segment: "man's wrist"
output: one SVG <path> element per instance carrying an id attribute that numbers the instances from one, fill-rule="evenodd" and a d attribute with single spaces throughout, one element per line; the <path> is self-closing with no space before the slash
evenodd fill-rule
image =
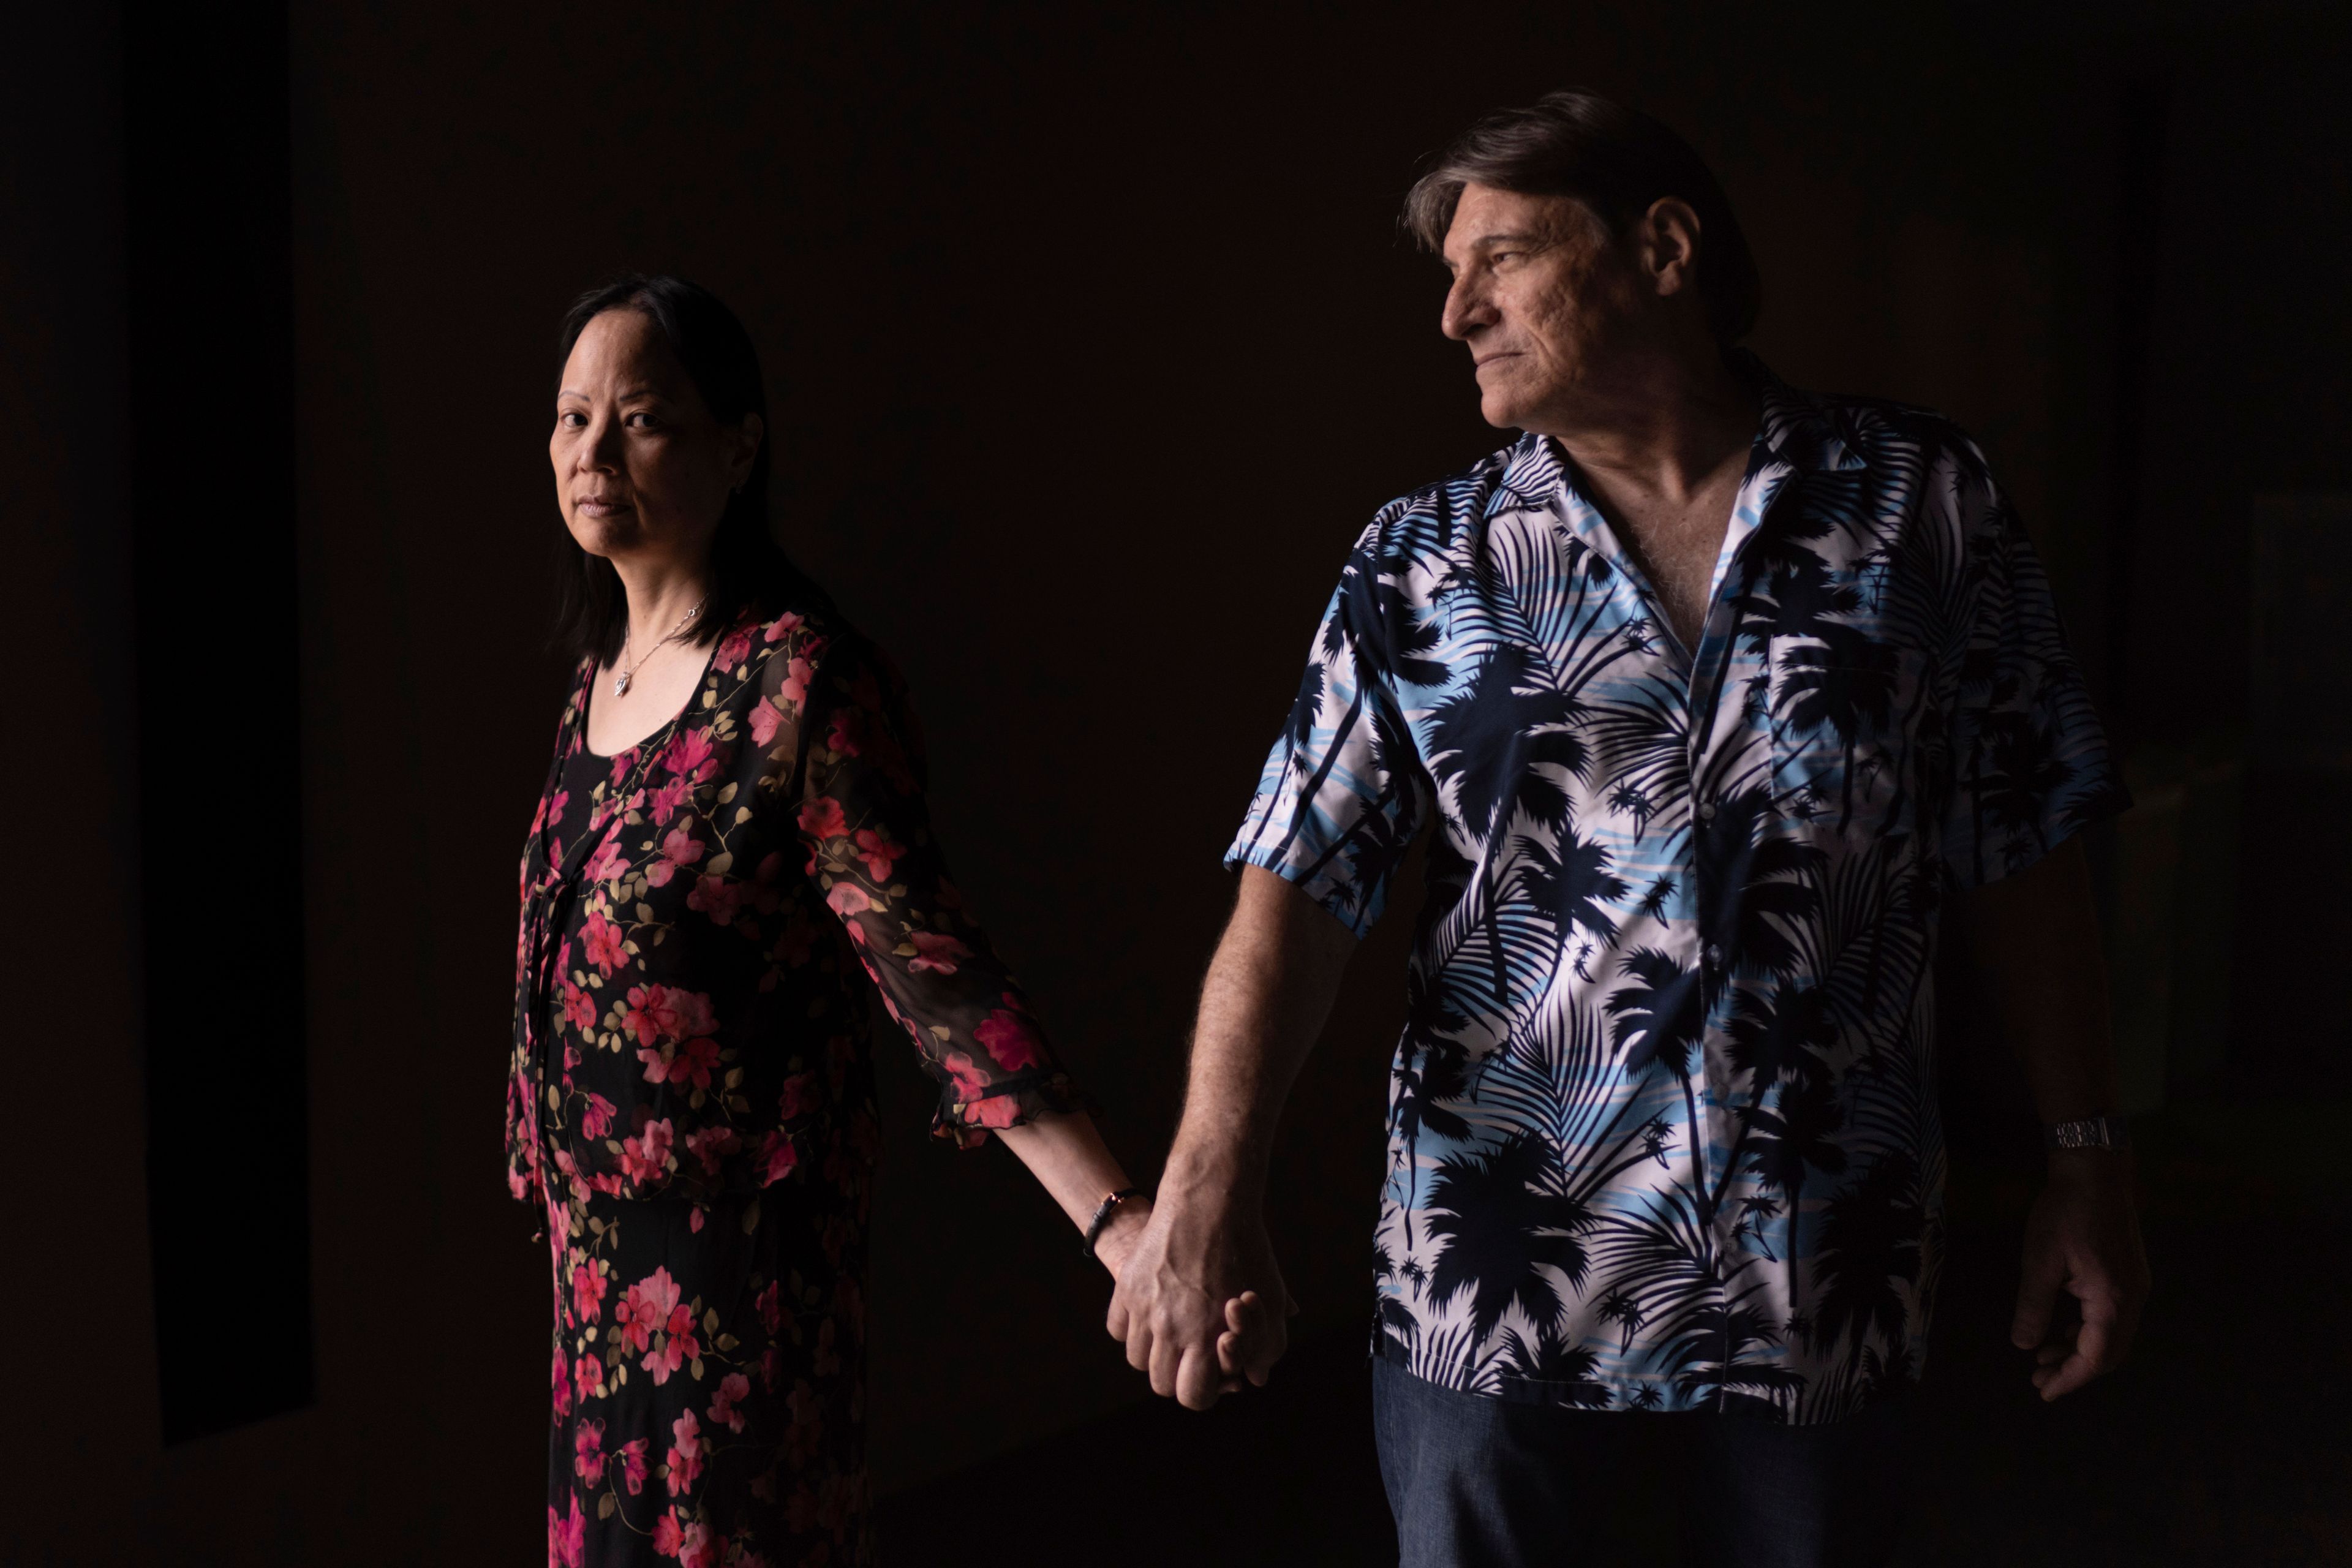
<path id="1" fill-rule="evenodd" d="M 1179 1197 L 1192 1203 L 1204 1202 L 1231 1205 L 1262 1194 L 1265 1180 L 1265 1161 L 1237 1141 L 1220 1139 L 1193 1143 L 1181 1142 L 1171 1151 L 1159 1187 L 1163 1197 Z"/>

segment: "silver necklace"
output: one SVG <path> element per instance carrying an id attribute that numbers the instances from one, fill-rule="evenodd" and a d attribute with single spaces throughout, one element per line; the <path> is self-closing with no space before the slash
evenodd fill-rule
<path id="1" fill-rule="evenodd" d="M 699 615 L 707 604 L 709 596 L 707 593 L 703 599 L 688 609 L 670 633 L 650 648 L 646 656 L 616 671 L 613 689 L 616 697 L 625 694 L 637 669 L 664 647 L 677 639 Z M 628 634 L 625 632 L 624 661 L 627 659 L 630 645 Z"/>

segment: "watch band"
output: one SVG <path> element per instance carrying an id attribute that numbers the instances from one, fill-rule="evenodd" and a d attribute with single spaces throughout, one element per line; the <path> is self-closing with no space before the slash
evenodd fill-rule
<path id="1" fill-rule="evenodd" d="M 1107 1194 L 1094 1213 L 1086 1229 L 1082 1245 L 1083 1255 L 1091 1260 L 1096 1257 L 1096 1245 L 1122 1201 L 1141 1195 L 1141 1189 L 1130 1187 Z"/>
<path id="2" fill-rule="evenodd" d="M 2121 1117 L 2105 1115 L 2087 1119 L 2063 1122 L 2045 1127 L 2045 1148 L 2050 1151 L 2073 1150 L 2120 1151 L 2130 1147 L 2127 1122 Z"/>

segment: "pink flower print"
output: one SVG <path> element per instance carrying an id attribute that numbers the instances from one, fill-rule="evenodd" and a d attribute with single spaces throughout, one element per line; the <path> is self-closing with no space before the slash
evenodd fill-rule
<path id="1" fill-rule="evenodd" d="M 697 1089 L 709 1089 L 720 1054 L 717 1042 L 706 1037 L 687 1041 L 673 1051 L 664 1047 L 643 1047 L 636 1052 L 645 1068 L 645 1078 L 647 1082 L 678 1084 L 690 1081 Z"/>
<path id="2" fill-rule="evenodd" d="M 551 1371 L 551 1397 L 555 1414 L 560 1416 L 568 1415 L 572 1407 L 572 1384 L 571 1372 L 562 1349 L 554 1351 Z"/>
<path id="3" fill-rule="evenodd" d="M 691 795 L 693 787 L 692 781 L 682 777 L 674 777 L 652 792 L 650 813 L 656 825 L 667 823 Z"/>
<path id="4" fill-rule="evenodd" d="M 584 864 L 583 878 L 592 884 L 610 881 L 628 871 L 628 862 L 619 838 L 620 824 L 616 820 Z"/>
<path id="5" fill-rule="evenodd" d="M 642 987 L 633 987 L 627 992 L 624 1025 L 643 1045 L 710 1032 L 716 1021 L 708 994 L 656 984 Z"/>
<path id="6" fill-rule="evenodd" d="M 600 1447 L 604 1426 L 602 1422 L 583 1420 L 575 1429 L 575 1470 L 580 1477 L 593 1483 L 601 1479 L 606 1464 L 606 1457 Z"/>
<path id="7" fill-rule="evenodd" d="M 593 999 L 589 993 L 566 979 L 563 983 L 563 1016 L 575 1028 L 585 1030 L 593 1026 L 596 1019 L 596 1011 Z"/>
<path id="8" fill-rule="evenodd" d="M 968 1102 L 982 1099 L 991 1086 L 991 1079 L 973 1061 L 971 1057 L 961 1051 L 950 1050 L 943 1064 L 954 1083 L 960 1099 Z"/>
<path id="9" fill-rule="evenodd" d="M 632 768 L 632 760 L 637 748 L 631 747 L 613 755 L 608 783 L 611 786 L 617 787 L 625 779 Z"/>
<path id="10" fill-rule="evenodd" d="M 854 756 L 862 754 L 865 718 L 856 709 L 837 709 L 833 714 L 826 742 L 828 749 L 842 755 Z"/>
<path id="11" fill-rule="evenodd" d="M 781 1374 L 782 1359 L 780 1351 L 772 1346 L 762 1352 L 760 1363 L 760 1373 L 763 1389 L 771 1393 L 774 1391 Z"/>
<path id="12" fill-rule="evenodd" d="M 814 674 L 810 658 L 796 656 L 790 658 L 785 678 L 779 685 L 778 696 L 792 708 L 797 710 L 804 704 L 809 685 Z"/>
<path id="13" fill-rule="evenodd" d="M 909 942 L 917 950 L 917 955 L 909 962 L 908 968 L 914 973 L 935 972 L 944 975 L 953 975 L 957 971 L 957 961 L 972 956 L 970 949 L 958 939 L 943 933 L 919 931 L 910 934 Z"/>
<path id="14" fill-rule="evenodd" d="M 646 879 L 655 886 L 665 886 L 681 867 L 689 867 L 700 859 L 705 852 L 705 847 L 695 839 L 688 827 L 682 826 L 671 830 L 664 838 L 660 847 L 660 858 L 647 866 L 646 871 Z"/>
<path id="15" fill-rule="evenodd" d="M 688 1134 L 686 1147 L 700 1163 L 706 1175 L 718 1175 L 724 1156 L 735 1152 L 740 1145 L 740 1136 L 734 1129 L 726 1127 L 704 1128 Z"/>
<path id="16" fill-rule="evenodd" d="M 755 1297 L 755 1307 L 764 1330 L 772 1336 L 779 1331 L 782 1324 L 781 1292 L 781 1281 L 772 1280 Z"/>
<path id="17" fill-rule="evenodd" d="M 574 1367 L 574 1373 L 580 1397 L 583 1402 L 596 1396 L 595 1392 L 604 1380 L 604 1368 L 600 1357 L 589 1352 L 580 1357 Z"/>
<path id="18" fill-rule="evenodd" d="M 998 1064 L 1010 1072 L 1027 1067 L 1047 1065 L 1043 1043 L 1030 1020 L 1015 1010 L 997 1009 L 973 1029 L 974 1035 Z M 1003 1000 L 1017 1006 L 1014 997 L 1007 994 Z"/>
<path id="19" fill-rule="evenodd" d="M 582 1112 L 582 1123 L 584 1135 L 592 1139 L 602 1139 L 611 1127 L 616 1110 L 614 1104 L 592 1090 L 587 1096 L 587 1102 Z"/>
<path id="20" fill-rule="evenodd" d="M 782 1085 L 779 1102 L 779 1118 L 788 1121 L 818 1108 L 821 1102 L 814 1074 L 803 1072 L 789 1076 Z"/>
<path id="21" fill-rule="evenodd" d="M 654 1546 L 657 1555 L 678 1558 L 682 1568 L 718 1568 L 719 1556 L 706 1525 L 699 1522 L 680 1521 L 673 1507 L 654 1527 Z"/>
<path id="22" fill-rule="evenodd" d="M 665 1119 L 648 1123 L 641 1137 L 623 1140 L 620 1158 L 626 1180 L 639 1183 L 666 1174 L 669 1164 L 673 1131 L 670 1121 Z"/>
<path id="23" fill-rule="evenodd" d="M 703 728 L 682 731 L 672 742 L 664 757 L 664 764 L 673 773 L 698 781 L 716 773 L 716 763 L 708 727 Z"/>
<path id="24" fill-rule="evenodd" d="M 741 884 L 707 874 L 698 877 L 695 887 L 688 898 L 688 908 L 706 913 L 716 925 L 730 926 L 739 910 L 743 898 Z"/>
<path id="25" fill-rule="evenodd" d="M 568 1514 L 560 1518 L 551 1504 L 548 1509 L 548 1568 L 582 1568 L 584 1553 L 584 1519 L 575 1495 L 568 1500 Z"/>
<path id="26" fill-rule="evenodd" d="M 865 861 L 870 879 L 878 885 L 887 884 L 895 860 L 908 853 L 906 846 L 892 841 L 886 832 L 862 828 L 856 835 L 858 855 Z"/>
<path id="27" fill-rule="evenodd" d="M 749 1378 L 740 1373 L 730 1373 L 723 1377 L 707 1413 L 714 1426 L 723 1426 L 738 1435 L 745 1430 L 745 1418 L 734 1406 L 750 1396 Z"/>
<path id="28" fill-rule="evenodd" d="M 626 1444 L 619 1452 L 624 1480 L 631 1495 L 640 1495 L 648 1475 L 646 1460 L 647 1439 L 636 1438 Z"/>
<path id="29" fill-rule="evenodd" d="M 751 648 L 751 641 L 748 630 L 738 630 L 729 635 L 720 644 L 714 657 L 713 668 L 719 672 L 729 671 L 742 664 L 749 656 Z"/>
<path id="30" fill-rule="evenodd" d="M 583 1263 L 574 1267 L 572 1281 L 574 1309 L 578 1319 L 583 1324 L 593 1324 L 601 1318 L 601 1303 L 608 1289 L 608 1281 L 603 1274 L 590 1264 Z"/>
<path id="31" fill-rule="evenodd" d="M 698 1436 L 698 1422 L 690 1408 L 671 1424 L 677 1440 L 667 1455 L 669 1470 L 667 1488 L 673 1497 L 682 1496 L 690 1490 L 701 1473 L 703 1447 Z"/>
<path id="32" fill-rule="evenodd" d="M 777 708 L 773 699 L 762 698 L 754 707 L 750 717 L 750 732 L 755 745 L 763 748 L 769 746 L 782 725 L 785 715 Z"/>
<path id="33" fill-rule="evenodd" d="M 627 963 L 621 927 L 598 913 L 591 912 L 583 925 L 582 934 L 583 950 L 587 962 L 604 976 L 609 976 Z"/>
<path id="34" fill-rule="evenodd" d="M 559 789 L 551 798 L 543 802 L 540 815 L 535 816 L 530 831 L 535 832 L 549 822 L 561 822 L 570 797 L 567 790 Z"/>
<path id="35" fill-rule="evenodd" d="M 759 1153 L 759 1184 L 764 1186 L 783 1179 L 794 1169 L 798 1162 L 798 1149 L 793 1140 L 781 1131 L 771 1131 L 765 1137 Z"/>
<path id="36" fill-rule="evenodd" d="M 822 842 L 846 836 L 850 830 L 840 803 L 829 796 L 821 796 L 803 803 L 798 815 L 798 824 L 802 833 L 815 840 Z"/>
<path id="37" fill-rule="evenodd" d="M 846 920 L 877 907 L 862 889 L 844 880 L 835 884 L 827 893 L 826 903 L 835 913 Z"/>
<path id="38" fill-rule="evenodd" d="M 795 613 L 786 612 L 769 625 L 764 633 L 763 641 L 773 644 L 805 624 L 803 619 Z"/>
<path id="39" fill-rule="evenodd" d="M 969 1125 L 986 1129 L 1002 1129 L 1013 1126 L 1020 1114 L 1017 1097 L 1012 1094 L 1003 1094 L 967 1103 L 965 1115 Z"/>
<path id="40" fill-rule="evenodd" d="M 679 1286 L 663 1266 L 657 1266 L 652 1274 L 629 1287 L 615 1310 L 614 1321 L 621 1327 L 624 1345 L 630 1351 L 642 1352 L 649 1349 L 653 1333 L 666 1331 L 673 1321 L 684 1316 Z"/>

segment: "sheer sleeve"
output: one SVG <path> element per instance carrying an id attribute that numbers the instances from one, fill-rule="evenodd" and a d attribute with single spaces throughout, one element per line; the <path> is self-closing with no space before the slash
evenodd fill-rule
<path id="1" fill-rule="evenodd" d="M 919 740 L 897 672 L 870 647 L 845 637 L 768 663 L 767 692 L 755 712 L 754 740 L 773 749 L 768 777 L 794 819 L 807 874 L 824 891 L 889 1013 L 913 1041 L 925 1069 L 942 1085 L 933 1131 L 967 1148 L 984 1142 L 989 1131 L 1082 1107 L 1020 987 L 963 905 L 929 828 Z"/>

